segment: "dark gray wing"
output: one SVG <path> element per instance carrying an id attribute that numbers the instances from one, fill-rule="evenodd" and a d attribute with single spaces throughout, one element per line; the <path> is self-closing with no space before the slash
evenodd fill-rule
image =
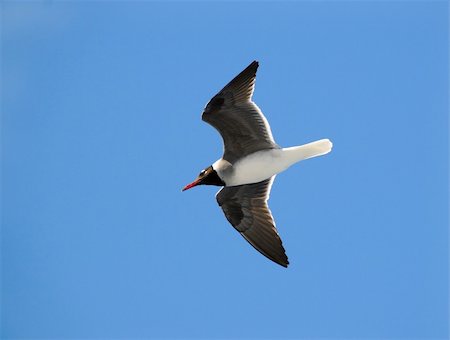
<path id="1" fill-rule="evenodd" d="M 239 158 L 260 150 L 279 148 L 273 138 L 268 122 L 258 107 L 251 100 L 254 89 L 257 67 L 258 69 L 258 62 L 254 61 L 211 99 L 206 106 L 202 115 L 202 120 L 213 126 L 222 136 L 224 144 L 224 153 L 223 158 L 233 164 Z"/>
<path id="2" fill-rule="evenodd" d="M 289 263 L 281 240 L 278 233 L 271 213 L 268 207 L 267 202 L 270 192 L 271 186 L 275 176 L 258 183 L 222 188 L 216 196 L 217 202 L 222 209 L 227 219 L 233 226 L 252 246 L 266 257 L 282 266 L 287 267 Z"/>

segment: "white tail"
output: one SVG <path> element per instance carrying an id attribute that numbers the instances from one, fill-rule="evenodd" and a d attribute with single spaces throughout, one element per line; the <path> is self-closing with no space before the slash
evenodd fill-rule
<path id="1" fill-rule="evenodd" d="M 222 172 L 220 164 L 224 161 L 220 160 L 213 164 L 213 167 L 225 182 L 227 186 L 235 186 L 239 185 L 259 182 L 285 170 L 294 164 L 302 160 L 326 154 L 331 151 L 332 143 L 327 139 L 323 139 L 305 145 L 279 149 L 261 150 L 249 155 L 238 161 L 233 165 L 235 171 L 227 172 Z"/>
<path id="2" fill-rule="evenodd" d="M 304 145 L 286 148 L 283 148 L 283 152 L 284 151 L 291 156 L 289 157 L 292 162 L 291 164 L 295 163 L 299 161 L 314 157 L 323 155 L 328 153 L 331 151 L 333 144 L 329 139 L 324 139 L 313 142 Z"/>

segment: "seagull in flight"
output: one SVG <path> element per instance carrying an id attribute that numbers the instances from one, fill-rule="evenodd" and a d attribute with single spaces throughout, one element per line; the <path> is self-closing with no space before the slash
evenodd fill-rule
<path id="1" fill-rule="evenodd" d="M 267 203 L 275 176 L 299 161 L 329 153 L 332 148 L 332 143 L 327 138 L 303 145 L 285 148 L 280 147 L 274 140 L 270 127 L 267 120 L 259 108 L 252 100 L 254 90 L 256 74 L 259 65 L 257 61 L 253 61 L 250 65 L 243 70 L 207 103 L 202 114 L 202 120 L 214 127 L 220 134 L 223 140 L 224 150 L 223 156 L 210 166 L 201 171 L 197 178 L 181 190 L 184 191 L 199 185 L 214 185 L 222 187 L 216 195 L 216 199 L 230 224 L 258 251 L 272 261 L 284 267 L 288 266 L 289 262 L 271 212 Z"/>

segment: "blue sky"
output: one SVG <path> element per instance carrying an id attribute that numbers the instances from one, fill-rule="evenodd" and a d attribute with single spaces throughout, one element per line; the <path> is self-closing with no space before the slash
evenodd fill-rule
<path id="1" fill-rule="evenodd" d="M 348 1 L 244 2 L 1 2 L 2 129 L 1 338 L 331 338 L 442 339 L 448 337 L 448 238 L 448 3 L 444 1 Z M 222 144 L 218 133 L 199 118 L 205 102 L 254 59 L 260 62 L 254 99 L 270 121 L 275 139 L 282 146 L 298 145 L 322 138 L 331 138 L 335 147 L 330 155 L 302 162 L 276 178 L 269 203 L 292 265 L 286 270 L 262 257 L 229 225 L 215 201 L 216 187 L 200 187 L 181 194 L 181 188 L 222 155 Z"/>

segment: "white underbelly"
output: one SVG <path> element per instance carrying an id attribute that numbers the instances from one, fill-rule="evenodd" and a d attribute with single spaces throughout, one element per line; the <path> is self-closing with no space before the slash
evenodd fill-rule
<path id="1" fill-rule="evenodd" d="M 271 177 L 276 174 L 285 170 L 290 164 L 284 161 L 282 153 L 282 149 L 273 149 L 271 150 L 262 150 L 247 156 L 233 165 L 233 171 L 230 177 L 224 180 L 227 186 L 233 186 L 260 182 Z"/>
<path id="2" fill-rule="evenodd" d="M 232 165 L 228 162 L 221 159 L 213 164 L 213 168 L 217 170 L 227 186 L 232 186 L 255 183 L 265 180 L 285 170 L 293 164 L 302 160 L 326 154 L 331 151 L 332 143 L 327 139 L 323 139 L 318 141 L 312 142 L 304 145 L 278 149 L 262 150 L 249 155 Z"/>

